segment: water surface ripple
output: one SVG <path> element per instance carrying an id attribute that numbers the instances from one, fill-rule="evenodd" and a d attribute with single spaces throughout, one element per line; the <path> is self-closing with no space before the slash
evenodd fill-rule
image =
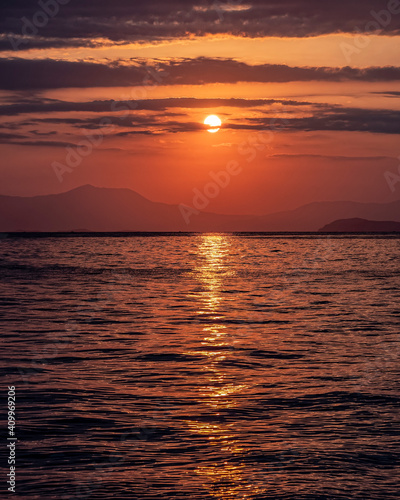
<path id="1" fill-rule="evenodd" d="M 399 238 L 350 237 L 265 237 L 261 235 L 202 234 L 136 237 L 7 238 L 0 240 L 1 262 L 0 308 L 5 325 L 1 347 L 7 363 L 2 373 L 2 387 L 17 386 L 17 499 L 191 499 L 195 500 L 274 499 L 314 500 L 331 499 L 389 500 L 399 498 L 399 301 L 400 297 Z"/>

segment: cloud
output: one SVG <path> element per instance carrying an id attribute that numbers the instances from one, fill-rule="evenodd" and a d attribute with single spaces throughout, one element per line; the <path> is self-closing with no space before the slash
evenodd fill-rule
<path id="1" fill-rule="evenodd" d="M 26 136 L 19 134 L 10 133 L 4 132 L 0 132 L 0 143 L 8 143 L 13 140 L 15 139 L 19 139 L 22 137 L 26 137 Z"/>
<path id="2" fill-rule="evenodd" d="M 20 146 L 41 147 L 75 147 L 79 146 L 73 143 L 58 141 L 36 141 L 24 140 L 26 141 L 10 142 L 8 143 L 10 144 L 14 144 Z"/>
<path id="3" fill-rule="evenodd" d="M 161 135 L 162 132 L 157 133 L 150 130 L 133 130 L 135 131 L 131 131 L 119 132 L 115 134 L 114 133 L 114 137 L 126 137 L 134 135 Z"/>
<path id="4" fill-rule="evenodd" d="M 15 116 L 23 114 L 28 114 L 72 112 L 104 113 L 117 112 L 133 112 L 137 110 L 158 111 L 165 111 L 171 108 L 183 108 L 181 109 L 232 107 L 237 108 L 249 108 L 259 106 L 265 106 L 275 104 L 283 104 L 289 106 L 306 106 L 312 104 L 307 102 L 290 100 L 274 99 L 244 99 L 240 98 L 216 99 L 174 98 L 167 98 L 165 99 L 152 99 L 134 100 L 130 99 L 118 101 L 114 100 L 99 100 L 86 102 L 46 101 L 41 102 L 36 100 L 10 104 L 0 105 L 0 114 L 4 116 Z M 324 105 L 313 104 L 315 107 Z"/>
<path id="5" fill-rule="evenodd" d="M 338 106 L 326 106 L 325 110 L 314 110 L 313 116 L 299 118 L 279 119 L 279 124 L 283 130 L 296 131 L 337 131 L 360 132 L 366 132 L 386 134 L 400 134 L 400 111 L 394 110 L 376 109 L 342 108 Z M 252 123 L 248 128 L 258 130 L 265 128 L 271 127 L 273 117 L 267 118 L 252 118 L 248 120 Z M 241 128 L 241 125 L 235 126 L 234 124 L 233 128 Z"/>
<path id="6" fill-rule="evenodd" d="M 46 49 L 69 48 L 95 48 L 108 46 L 117 44 L 108 40 L 91 40 L 84 38 L 72 38 L 68 39 L 56 38 L 28 37 L 18 34 L 0 34 L 0 52 L 8 52 L 18 46 L 20 50 L 27 49 L 31 50 L 34 49 Z"/>
<path id="7" fill-rule="evenodd" d="M 40 132 L 37 130 L 32 130 L 29 132 L 33 135 L 40 136 L 47 136 L 56 135 L 57 133 L 56 131 L 44 132 Z"/>
<path id="8" fill-rule="evenodd" d="M 28 0 L 2 0 L 2 19 L 0 23 L 0 32 L 9 35 L 34 34 L 19 46 L 22 48 L 30 48 L 39 42 L 51 44 L 70 46 L 72 40 L 81 40 L 82 46 L 100 38 L 116 42 L 162 40 L 179 37 L 200 36 L 211 34 L 229 34 L 254 37 L 268 36 L 301 37 L 332 33 L 351 33 L 377 31 L 373 24 L 367 25 L 375 20 L 372 11 L 381 21 L 378 25 L 385 34 L 400 34 L 400 16 L 387 11 L 388 2 L 380 0 L 338 0 L 334 2 L 322 2 L 318 0 L 281 0 L 277 2 L 268 2 L 264 0 L 235 1 L 215 0 L 139 0 L 134 1 L 124 0 L 85 2 L 70 1 L 65 5 L 60 5 L 54 16 L 48 16 L 48 22 L 39 24 L 35 31 L 34 19 L 38 19 L 38 13 L 41 9 L 36 2 Z M 391 0 L 391 5 L 396 6 L 396 0 Z M 381 14 L 384 9 L 388 13 Z"/>
<path id="9" fill-rule="evenodd" d="M 33 90 L 72 87 L 78 88 L 95 87 L 116 87 L 133 86 L 150 87 L 156 85 L 201 85 L 214 83 L 261 82 L 326 81 L 338 82 L 343 81 L 360 81 L 379 82 L 400 81 L 400 67 L 341 68 L 319 67 L 294 67 L 272 64 L 251 65 L 231 59 L 207 58 L 202 57 L 193 59 L 183 59 L 145 64 L 142 60 L 122 61 L 110 64 L 89 62 L 75 62 L 46 59 L 38 60 L 31 60 L 16 58 L 8 58 L 0 59 L 0 90 Z"/>
<path id="10" fill-rule="evenodd" d="M 239 123 L 229 121 L 223 124 L 221 128 L 237 130 L 272 131 L 276 130 L 283 131 L 333 131 L 364 132 L 384 134 L 400 134 L 400 111 L 392 110 L 385 110 L 350 108 L 343 108 L 339 106 L 323 105 L 323 109 L 317 105 L 310 112 L 310 116 L 285 118 L 279 112 L 262 117 L 249 118 Z M 198 130 L 204 130 L 204 126 L 198 123 L 170 122 L 164 125 L 166 132 L 174 133 Z M 284 114 L 288 115 L 285 109 Z"/>
<path id="11" fill-rule="evenodd" d="M 299 158 L 314 159 L 318 159 L 340 161 L 374 161 L 393 160 L 397 160 L 396 158 L 387 156 L 343 156 L 327 155 L 305 154 L 274 154 L 267 157 L 271 159 L 292 158 L 301 159 Z"/>
<path id="12" fill-rule="evenodd" d="M 29 113 L 35 115 L 30 119 L 23 119 L 19 122 L 21 133 L 26 133 L 23 128 L 28 126 L 35 129 L 30 131 L 31 135 L 55 135 L 51 125 L 62 131 L 62 125 L 71 126 L 76 130 L 69 134 L 76 137 L 94 129 L 100 132 L 103 127 L 110 127 L 106 133 L 107 137 L 125 137 L 131 135 L 154 135 L 201 131 L 206 129 L 203 123 L 191 121 L 189 109 L 205 109 L 232 108 L 231 112 L 227 114 L 221 129 L 257 131 L 279 130 L 286 131 L 333 131 L 364 132 L 386 134 L 400 134 L 400 110 L 354 108 L 335 105 L 287 100 L 261 99 L 241 99 L 235 98 L 223 99 L 168 98 L 164 99 L 143 100 L 139 103 L 131 101 L 125 103 L 125 110 L 136 103 L 138 114 L 132 110 L 125 114 L 113 114 L 112 110 L 121 110 L 121 104 L 111 100 L 103 101 L 79 102 L 45 101 L 41 103 L 36 100 L 0 106 L 0 113 L 5 116 L 16 116 Z M 62 113 L 85 112 L 97 115 L 84 118 L 67 116 L 51 116 L 52 113 Z M 3 141 L 10 142 L 28 138 L 9 133 L 11 128 L 4 134 Z M 235 119 L 235 108 L 250 110 L 247 118 Z M 3 123 L 3 129 L 7 131 L 7 124 Z M 18 130 L 14 125 L 12 131 Z"/>
<path id="13" fill-rule="evenodd" d="M 34 140 L 30 140 L 26 135 L 20 134 L 12 134 L 4 133 L 0 132 L 0 144 L 5 144 L 23 146 L 32 146 L 55 147 L 61 147 L 74 146 L 74 144 L 65 142 L 57 141 L 52 141 L 44 140 L 46 141 Z"/>
<path id="14" fill-rule="evenodd" d="M 382 95 L 386 97 L 393 98 L 399 98 L 400 96 L 400 92 L 398 91 L 386 91 L 382 92 L 372 92 L 370 93 Z"/>

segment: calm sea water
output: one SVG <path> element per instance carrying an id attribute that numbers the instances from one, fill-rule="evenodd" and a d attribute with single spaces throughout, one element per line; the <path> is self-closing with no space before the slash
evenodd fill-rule
<path id="1" fill-rule="evenodd" d="M 400 275 L 398 238 L 235 235 L 205 235 L 136 237 L 10 238 L 1 239 L 1 309 L 7 325 L 2 342 L 7 365 L 1 377 L 4 402 L 8 384 L 17 387 L 17 492 L 13 499 L 190 499 L 197 500 L 264 499 L 344 499 L 383 500 L 399 498 L 399 323 Z"/>

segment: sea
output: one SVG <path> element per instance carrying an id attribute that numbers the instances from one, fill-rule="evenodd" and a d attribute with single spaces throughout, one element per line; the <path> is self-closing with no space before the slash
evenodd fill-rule
<path id="1" fill-rule="evenodd" d="M 227 234 L 9 234 L 0 238 L 2 341 L 2 402 L 6 411 L 8 388 L 15 388 L 15 419 L 14 440 L 9 438 L 5 411 L 2 444 L 2 498 L 34 500 L 110 499 L 221 500 L 387 500 L 400 498 L 400 405 L 399 371 L 400 335 L 400 237 L 395 235 L 261 234 L 249 233 Z M 15 493 L 7 491 L 8 443 L 15 443 L 16 462 Z"/>

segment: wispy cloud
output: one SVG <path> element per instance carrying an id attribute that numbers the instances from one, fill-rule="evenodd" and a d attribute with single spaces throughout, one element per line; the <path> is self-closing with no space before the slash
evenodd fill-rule
<path id="1" fill-rule="evenodd" d="M 111 129 L 107 131 L 107 139 L 142 135 L 143 136 L 173 134 L 202 131 L 207 128 L 200 122 L 193 121 L 192 110 L 224 107 L 232 110 L 231 114 L 228 113 L 221 128 L 227 130 L 263 131 L 272 129 L 274 122 L 278 119 L 282 130 L 287 132 L 298 131 L 331 131 L 364 132 L 382 134 L 400 134 L 400 111 L 384 109 L 364 109 L 289 100 L 253 99 L 213 99 L 174 98 L 146 100 L 140 102 L 140 109 L 148 113 L 131 113 L 125 117 L 110 113 L 110 108 L 114 101 L 72 102 L 36 102 L 0 106 L 0 114 L 11 116 L 25 115 L 29 112 L 35 116 L 29 119 L 24 116 L 17 127 L 14 121 L 12 134 L 7 123 L 3 123 L 3 128 L 9 131 L 0 134 L 0 142 L 27 145 L 65 145 L 64 137 L 70 137 L 78 141 L 79 135 L 86 131 L 100 131 L 103 123 L 112 124 Z M 247 118 L 236 118 L 235 108 L 250 110 Z M 95 116 L 85 117 L 71 117 L 70 113 L 84 111 Z M 60 116 L 60 112 L 68 112 L 67 117 Z M 52 125 L 60 131 L 56 135 Z M 44 136 L 47 140 L 40 141 L 39 136 Z M 58 113 L 53 118 L 52 113 Z M 54 142 L 49 139 L 54 136 Z M 96 115 L 101 116 L 101 120 Z"/>

